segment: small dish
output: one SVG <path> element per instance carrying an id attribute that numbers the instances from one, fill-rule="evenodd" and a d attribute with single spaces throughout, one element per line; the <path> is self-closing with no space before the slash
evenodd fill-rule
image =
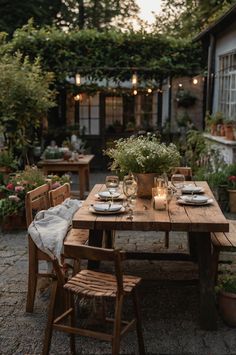
<path id="1" fill-rule="evenodd" d="M 120 193 L 116 192 L 109 193 L 111 192 L 108 191 L 102 191 L 98 193 L 98 197 L 100 197 L 102 199 L 117 199 L 120 195 Z"/>
<path id="2" fill-rule="evenodd" d="M 104 214 L 111 214 L 122 213 L 126 210 L 125 209 L 122 205 L 114 204 L 94 204 L 89 207 L 89 211 L 93 213 Z"/>
<path id="3" fill-rule="evenodd" d="M 206 196 L 196 195 L 188 196 L 182 195 L 178 200 L 177 202 L 181 204 L 192 205 L 196 205 L 194 206 L 200 205 L 204 205 L 209 204 L 213 202 L 213 200 Z"/>
<path id="4" fill-rule="evenodd" d="M 203 193 L 204 191 L 205 190 L 201 187 L 196 186 L 192 185 L 185 185 L 181 190 L 182 193 L 187 194 L 192 194 Z"/>

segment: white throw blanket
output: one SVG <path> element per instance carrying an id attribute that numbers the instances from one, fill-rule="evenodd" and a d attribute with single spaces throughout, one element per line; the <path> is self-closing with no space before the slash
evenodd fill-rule
<path id="1" fill-rule="evenodd" d="M 32 222 L 28 228 L 28 232 L 39 249 L 51 256 L 54 255 L 59 261 L 63 248 L 63 242 L 68 230 L 72 223 L 72 218 L 74 214 L 81 206 L 83 201 L 67 198 L 62 204 L 52 207 L 47 210 L 43 210 L 38 212 Z"/>

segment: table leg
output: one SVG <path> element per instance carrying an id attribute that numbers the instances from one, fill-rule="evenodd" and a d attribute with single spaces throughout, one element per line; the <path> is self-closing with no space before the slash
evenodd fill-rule
<path id="1" fill-rule="evenodd" d="M 198 258 L 198 251 L 197 240 L 198 236 L 197 234 L 189 233 L 188 234 L 188 244 L 189 252 L 191 259 L 195 262 L 197 262 Z"/>
<path id="2" fill-rule="evenodd" d="M 204 232 L 199 232 L 195 233 L 191 232 L 190 235 L 196 238 L 198 251 L 199 278 L 200 298 L 200 324 L 202 329 L 207 330 L 217 330 L 217 315 L 215 302 L 214 287 L 214 275 L 212 266 L 211 255 L 211 242 L 210 233 Z"/>
<path id="3" fill-rule="evenodd" d="M 89 238 L 88 242 L 89 246 L 102 247 L 103 231 L 101 230 L 90 230 L 89 233 Z M 98 269 L 100 263 L 96 261 L 89 260 L 88 263 L 88 269 Z"/>
<path id="4" fill-rule="evenodd" d="M 84 199 L 85 185 L 85 168 L 86 167 L 83 166 L 79 167 L 79 193 L 80 199 Z"/>

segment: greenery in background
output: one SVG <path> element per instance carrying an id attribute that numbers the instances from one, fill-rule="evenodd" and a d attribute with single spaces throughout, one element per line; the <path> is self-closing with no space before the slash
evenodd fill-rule
<path id="1" fill-rule="evenodd" d="M 172 167 L 179 165 L 180 158 L 180 154 L 176 146 L 172 143 L 168 146 L 164 143 L 160 143 L 159 138 L 151 134 L 147 134 L 147 136 L 132 136 L 128 138 L 122 138 L 114 142 L 114 146 L 107 149 L 103 152 L 112 160 L 110 168 L 113 171 L 118 171 L 123 175 L 130 172 L 135 173 L 158 173 L 169 172 Z"/>
<path id="2" fill-rule="evenodd" d="M 0 151 L 0 167 L 4 167 L 8 168 L 12 170 L 16 170 L 18 166 L 17 160 L 16 160 L 11 152 L 5 150 L 1 150 L 3 151 Z"/>
<path id="3" fill-rule="evenodd" d="M 38 59 L 33 60 L 31 63 L 27 57 L 23 58 L 21 54 L 17 53 L 16 55 L 10 55 L 6 54 L 0 57 L 0 132 L 4 137 L 8 150 L 15 155 L 22 155 L 25 159 L 27 156 L 27 151 L 35 138 L 36 129 L 40 127 L 42 118 L 47 115 L 48 109 L 54 106 L 55 93 L 49 88 L 53 81 L 53 74 L 43 72 Z"/>
<path id="4" fill-rule="evenodd" d="M 216 285 L 215 289 L 217 293 L 221 291 L 232 293 L 236 293 L 236 276 L 232 274 L 228 273 L 227 274 L 221 275 L 219 277 L 217 287 Z"/>
<path id="5" fill-rule="evenodd" d="M 53 27 L 48 27 L 37 29 L 30 23 L 16 31 L 11 41 L 3 43 L 1 47 L 2 52 L 13 53 L 19 51 L 33 60 L 39 56 L 41 59 L 41 65 L 46 72 L 54 71 L 57 85 L 64 87 L 73 87 L 68 81 L 68 77 L 74 78 L 75 74 L 79 71 L 82 76 L 88 76 L 92 81 L 98 79 L 112 79 L 118 83 L 123 80 L 130 80 L 131 74 L 131 68 L 142 68 L 137 71 L 140 80 L 161 80 L 165 77 L 172 75 L 174 76 L 193 75 L 197 74 L 201 68 L 201 50 L 200 45 L 184 39 L 173 39 L 159 34 L 155 35 L 150 33 L 135 32 L 124 33 L 117 31 L 113 31 L 99 32 L 95 30 L 86 30 L 65 32 Z M 79 88 L 74 86 L 74 93 L 79 92 Z M 83 84 L 81 91 L 85 89 Z"/>
<path id="6" fill-rule="evenodd" d="M 154 32 L 158 32 L 173 36 L 177 38 L 181 37 L 192 38 L 212 23 L 228 10 L 235 2 L 235 0 L 212 0 L 208 1 L 204 0 L 162 0 L 162 12 L 156 15 L 156 19 L 155 24 L 152 29 Z"/>

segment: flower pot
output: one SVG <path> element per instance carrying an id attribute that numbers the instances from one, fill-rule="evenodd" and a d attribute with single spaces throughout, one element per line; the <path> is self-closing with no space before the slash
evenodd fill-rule
<path id="1" fill-rule="evenodd" d="M 219 293 L 218 298 L 219 310 L 222 317 L 226 324 L 233 327 L 236 327 L 236 294 L 234 293 L 224 292 L 226 291 L 221 290 Z"/>
<path id="2" fill-rule="evenodd" d="M 229 197 L 229 208 L 231 213 L 236 213 L 236 190 L 232 190 L 228 189 Z"/>
<path id="3" fill-rule="evenodd" d="M 152 189 L 154 185 L 154 177 L 157 176 L 157 173 L 148 173 L 144 174 L 140 173 L 137 173 L 133 175 L 135 175 L 137 179 L 138 188 L 137 192 L 137 196 L 143 198 L 151 198 L 152 196 Z"/>
<path id="4" fill-rule="evenodd" d="M 225 128 L 225 136 L 227 140 L 234 140 L 234 134 L 233 125 L 227 125 L 226 123 Z"/>
<path id="5" fill-rule="evenodd" d="M 2 224 L 1 222 L 2 230 L 3 232 L 8 231 L 18 230 L 22 230 L 26 229 L 26 219 L 25 214 L 16 214 L 12 215 L 3 217 Z"/>

